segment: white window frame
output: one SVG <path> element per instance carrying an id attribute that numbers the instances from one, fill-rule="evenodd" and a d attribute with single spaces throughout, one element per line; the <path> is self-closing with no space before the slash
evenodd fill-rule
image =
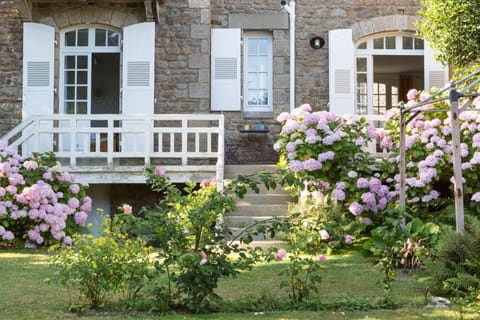
<path id="1" fill-rule="evenodd" d="M 243 35 L 243 106 L 244 112 L 273 112 L 273 34 L 269 32 L 248 31 L 244 31 Z M 249 65 L 248 44 L 250 39 L 268 39 L 268 44 L 267 53 L 268 57 L 267 66 L 268 70 L 266 71 L 267 75 L 267 82 L 266 86 L 268 97 L 268 103 L 265 105 L 248 105 L 248 75 Z"/>
<path id="2" fill-rule="evenodd" d="M 373 55 L 394 55 L 417 56 L 424 56 L 424 49 L 402 49 L 402 40 L 404 36 L 409 37 L 415 37 L 414 33 L 399 32 L 401 33 L 383 33 L 380 35 L 374 35 L 365 39 L 364 38 L 355 44 L 355 94 L 354 98 L 355 100 L 355 114 L 359 114 L 357 108 L 358 104 L 357 97 L 357 92 L 358 88 L 356 62 L 357 58 L 367 58 L 367 102 L 368 100 L 367 109 L 367 114 L 374 114 L 373 105 L 373 83 L 374 85 L 373 76 Z M 396 49 L 374 49 L 373 43 L 374 39 L 381 38 L 391 37 L 395 36 Z M 366 48 L 364 49 L 357 48 L 360 43 L 366 43 Z"/>
<path id="3" fill-rule="evenodd" d="M 92 54 L 97 53 L 117 53 L 121 54 L 121 48 L 122 34 L 120 31 L 100 26 L 78 26 L 74 28 L 69 28 L 61 31 L 60 36 L 60 53 L 59 96 L 59 112 L 64 114 L 66 113 L 65 102 L 65 57 L 75 55 L 84 55 L 88 56 L 87 103 L 87 114 L 91 114 L 91 74 Z M 102 29 L 118 33 L 119 37 L 117 46 L 95 46 L 95 29 Z M 66 33 L 81 29 L 88 29 L 88 46 L 65 46 L 65 37 Z"/>

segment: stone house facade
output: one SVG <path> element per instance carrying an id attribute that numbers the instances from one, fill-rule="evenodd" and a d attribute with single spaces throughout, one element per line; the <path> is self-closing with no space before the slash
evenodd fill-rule
<path id="1" fill-rule="evenodd" d="M 271 146 L 280 128 L 275 119 L 280 113 L 290 111 L 292 105 L 311 104 L 314 110 L 329 110 L 335 113 L 378 114 L 400 101 L 408 87 L 421 88 L 443 85 L 449 72 L 433 60 L 428 45 L 415 38 L 415 25 L 420 7 L 419 0 L 355 0 L 321 1 L 313 0 L 283 1 L 295 11 L 295 16 L 283 9 L 280 0 L 0 0 L 0 87 L 0 135 L 6 134 L 28 116 L 37 112 L 67 114 L 126 113 L 181 114 L 224 114 L 225 141 Z M 36 77 L 26 79 L 30 63 L 41 71 L 43 65 L 34 62 L 41 49 L 46 51 L 51 62 L 48 72 L 53 78 L 45 94 L 28 87 L 30 79 L 35 84 Z M 290 36 L 294 36 L 295 68 L 294 103 L 290 102 L 290 75 Z M 240 132 L 247 125 L 251 128 L 258 128 L 259 123 L 269 129 L 267 133 L 253 138 Z M 81 44 L 86 34 L 100 38 L 106 36 L 103 42 Z M 148 64 L 132 64 L 131 74 L 128 57 L 140 55 Z M 244 159 L 236 159 L 245 164 L 256 164 L 258 159 L 247 153 Z M 77 84 L 83 71 L 89 72 L 88 86 Z M 113 105 L 100 99 L 108 90 L 115 99 Z M 54 42 L 47 44 L 38 35 L 47 34 Z M 126 194 L 117 187 L 108 189 L 110 199 L 112 192 Z M 97 62 L 106 64 L 106 69 L 94 69 Z M 46 99 L 45 109 L 38 110 L 41 99 Z M 289 22 L 294 19 L 295 33 L 291 32 Z M 81 69 L 82 57 L 86 57 L 86 68 Z M 77 82 L 70 83 L 69 74 L 74 75 Z M 314 49 L 315 38 L 321 45 Z M 74 61 L 74 67 L 69 68 L 69 61 Z M 84 93 L 86 98 L 78 99 Z"/>

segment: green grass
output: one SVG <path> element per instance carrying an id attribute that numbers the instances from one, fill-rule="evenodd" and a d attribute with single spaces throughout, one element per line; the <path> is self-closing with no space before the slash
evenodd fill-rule
<path id="1" fill-rule="evenodd" d="M 252 272 L 243 272 L 235 278 L 224 279 L 219 284 L 217 292 L 224 300 L 226 305 L 245 304 L 258 302 L 258 309 L 243 313 L 220 313 L 200 315 L 171 314 L 160 317 L 165 320 L 182 319 L 272 319 L 283 320 L 306 319 L 380 319 L 384 320 L 399 319 L 403 320 L 408 319 L 461 319 L 455 311 L 424 310 L 424 285 L 415 279 L 422 274 L 399 274 L 394 284 L 394 298 L 401 306 L 394 310 L 344 311 L 268 311 L 269 302 L 288 301 L 287 293 L 278 287 L 280 280 L 278 274 L 285 262 L 257 265 Z M 0 281 L 2 289 L 0 295 L 0 320 L 35 319 L 78 319 L 78 315 L 68 311 L 69 300 L 67 290 L 58 284 L 45 284 L 44 279 L 51 276 L 47 261 L 49 256 L 43 251 L 27 250 L 9 250 L 1 249 L 0 254 Z M 330 256 L 325 265 L 325 271 L 317 298 L 321 301 L 348 301 L 362 305 L 367 301 L 378 301 L 382 299 L 382 290 L 379 284 L 380 275 L 377 268 L 355 251 L 349 251 L 340 255 Z M 101 311 L 96 314 L 90 312 L 88 319 L 132 319 L 132 315 L 116 315 Z M 159 316 L 143 315 L 143 319 L 157 319 Z M 480 319 L 479 315 L 469 315 L 466 319 Z M 355 309 L 354 305 L 346 309 Z M 252 310 L 252 303 L 248 307 Z"/>

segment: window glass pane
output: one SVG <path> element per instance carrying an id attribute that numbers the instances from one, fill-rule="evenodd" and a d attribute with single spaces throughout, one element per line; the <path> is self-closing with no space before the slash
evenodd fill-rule
<path id="1" fill-rule="evenodd" d="M 77 32 L 78 39 L 77 40 L 77 46 L 88 46 L 88 29 L 79 29 Z"/>
<path id="2" fill-rule="evenodd" d="M 357 58 L 357 72 L 366 72 L 367 70 L 367 59 L 365 58 Z"/>
<path id="3" fill-rule="evenodd" d="M 396 47 L 396 38 L 395 36 L 385 37 L 386 43 L 386 49 L 395 49 Z"/>
<path id="4" fill-rule="evenodd" d="M 255 71 L 264 72 L 268 71 L 268 58 L 264 56 L 262 56 L 257 58 L 257 70 Z"/>
<path id="5" fill-rule="evenodd" d="M 357 74 L 357 82 L 359 85 L 367 82 L 367 74 L 363 74 L 361 73 L 362 74 Z"/>
<path id="6" fill-rule="evenodd" d="M 66 56 L 65 59 L 65 68 L 68 69 L 75 69 L 75 56 Z"/>
<path id="7" fill-rule="evenodd" d="M 75 84 L 75 72 L 73 71 L 66 71 L 65 74 L 65 78 L 66 84 Z"/>
<path id="8" fill-rule="evenodd" d="M 77 56 L 77 68 L 80 69 L 87 69 L 88 67 L 88 57 L 86 56 Z"/>
<path id="9" fill-rule="evenodd" d="M 248 39 L 248 54 L 251 55 L 256 55 L 257 53 L 257 39 Z"/>
<path id="10" fill-rule="evenodd" d="M 77 99 L 80 100 L 86 100 L 87 98 L 87 87 L 83 86 L 79 86 L 78 88 L 77 86 Z"/>
<path id="11" fill-rule="evenodd" d="M 76 31 L 74 30 L 75 31 L 70 31 L 65 33 L 65 46 L 75 46 L 76 44 Z"/>
<path id="12" fill-rule="evenodd" d="M 77 74 L 78 80 L 77 78 L 77 83 L 80 84 L 87 84 L 88 80 L 87 82 L 88 76 L 88 72 L 86 71 L 79 71 Z"/>
<path id="13" fill-rule="evenodd" d="M 424 49 L 424 41 L 422 39 L 416 38 L 415 39 L 415 49 Z"/>
<path id="14" fill-rule="evenodd" d="M 258 66 L 257 57 L 249 57 L 248 62 L 248 72 L 256 72 L 258 69 L 257 64 Z"/>
<path id="15" fill-rule="evenodd" d="M 119 34 L 117 32 L 109 31 L 108 32 L 108 46 L 118 46 L 119 44 Z"/>
<path id="16" fill-rule="evenodd" d="M 402 42 L 403 49 L 413 49 L 413 37 L 403 37 Z"/>
<path id="17" fill-rule="evenodd" d="M 267 39 L 259 39 L 258 42 L 258 54 L 265 55 L 269 54 L 268 53 L 268 43 Z"/>
<path id="18" fill-rule="evenodd" d="M 257 95 L 257 91 L 255 90 L 248 90 L 248 105 L 253 106 L 258 104 Z"/>
<path id="19" fill-rule="evenodd" d="M 384 83 L 380 83 L 379 86 L 379 93 L 381 94 L 385 94 L 386 92 L 386 85 Z"/>
<path id="20" fill-rule="evenodd" d="M 87 114 L 87 102 L 78 102 L 77 105 L 77 114 Z"/>
<path id="21" fill-rule="evenodd" d="M 256 74 L 254 74 L 250 73 L 248 76 L 248 89 L 253 89 L 258 87 L 258 83 Z"/>
<path id="22" fill-rule="evenodd" d="M 374 49 L 384 49 L 384 38 L 377 38 L 373 40 L 373 43 Z"/>
<path id="23" fill-rule="evenodd" d="M 263 89 L 264 89 L 268 87 L 268 74 L 266 73 L 260 73 L 258 76 L 258 82 L 257 87 Z"/>
<path id="24" fill-rule="evenodd" d="M 71 100 L 75 99 L 75 87 L 68 86 L 66 89 L 66 98 L 67 100 Z"/>
<path id="25" fill-rule="evenodd" d="M 259 90 L 258 104 L 261 105 L 268 105 L 268 91 L 266 90 Z"/>
<path id="26" fill-rule="evenodd" d="M 392 86 L 391 89 L 391 106 L 395 106 L 398 105 L 398 88 L 394 86 Z"/>
<path id="27" fill-rule="evenodd" d="M 95 46 L 106 46 L 106 30 L 102 29 L 95 29 Z"/>
<path id="28" fill-rule="evenodd" d="M 367 47 L 367 43 L 365 42 L 360 43 L 357 47 L 357 49 L 366 49 Z"/>
<path id="29" fill-rule="evenodd" d="M 74 102 L 66 102 L 65 105 L 65 112 L 68 114 L 74 114 L 75 111 Z"/>

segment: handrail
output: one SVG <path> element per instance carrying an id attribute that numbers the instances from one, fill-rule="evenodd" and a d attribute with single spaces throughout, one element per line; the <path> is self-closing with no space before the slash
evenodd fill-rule
<path id="1" fill-rule="evenodd" d="M 145 115 L 74 115 L 57 114 L 53 115 L 33 115 L 1 138 L 18 153 L 25 155 L 32 152 L 53 151 L 63 166 L 71 169 L 93 166 L 101 166 L 112 169 L 145 166 L 156 164 L 167 166 L 183 171 L 188 170 L 210 170 L 214 166 L 218 182 L 223 183 L 224 149 L 224 116 L 219 114 L 167 114 Z"/>

